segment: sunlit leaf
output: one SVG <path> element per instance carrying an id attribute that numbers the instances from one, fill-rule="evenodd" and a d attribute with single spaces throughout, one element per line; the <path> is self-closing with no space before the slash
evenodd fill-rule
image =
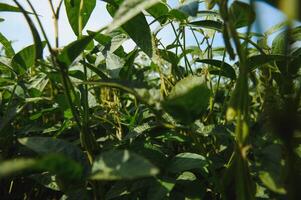
<path id="1" fill-rule="evenodd" d="M 130 179 L 134 179 L 143 177 L 154 176 L 160 171 L 148 161 L 142 157 L 132 152 L 125 150 L 110 150 L 112 151 L 105 152 L 96 158 L 92 166 L 91 179 L 96 180 L 111 180 Z"/>
<path id="2" fill-rule="evenodd" d="M 67 142 L 63 140 L 46 137 L 30 137 L 26 138 L 23 138 L 19 139 L 19 142 L 27 147 L 38 153 L 42 155 L 46 155 L 52 153 L 61 154 L 65 156 L 67 158 L 75 161 L 81 164 L 84 168 L 84 174 L 87 174 L 89 169 L 88 170 L 88 165 L 89 165 L 86 157 L 82 151 L 77 147 L 71 143 Z"/>
<path id="3" fill-rule="evenodd" d="M 250 5 L 246 3 L 239 1 L 234 1 L 230 8 L 230 14 L 234 23 L 235 28 L 240 28 L 252 24 L 255 20 L 256 15 L 254 11 Z"/>
<path id="4" fill-rule="evenodd" d="M 178 10 L 184 13 L 185 15 L 190 16 L 195 16 L 193 17 L 197 16 L 197 14 L 199 6 L 199 2 L 197 1 L 193 1 L 191 2 L 186 4 L 179 7 Z"/>
<path id="5" fill-rule="evenodd" d="M 64 48 L 58 56 L 58 59 L 59 63 L 65 67 L 69 67 L 75 60 L 85 49 L 93 39 L 93 38 L 95 35 L 96 34 L 92 34 L 88 36 L 85 36 L 71 43 L 65 47 Z"/>
<path id="6" fill-rule="evenodd" d="M 0 44 L 2 44 L 5 50 L 6 56 L 9 57 L 13 57 L 15 54 L 14 49 L 13 49 L 10 41 L 1 33 L 0 34 Z"/>
<path id="7" fill-rule="evenodd" d="M 286 192 L 286 191 L 283 187 L 276 184 L 274 179 L 271 177 L 270 173 L 265 171 L 261 171 L 259 175 L 259 177 L 265 186 L 267 187 L 274 192 L 281 194 L 285 194 Z"/>
<path id="8" fill-rule="evenodd" d="M 12 160 L 1 162 L 0 167 L 0 178 L 7 176 L 10 176 L 15 174 L 18 173 L 22 172 L 22 171 L 30 169 L 35 166 L 36 162 L 34 159 L 14 159 L 16 160 Z"/>
<path id="9" fill-rule="evenodd" d="M 140 13 L 144 10 L 149 8 L 159 2 L 161 1 L 159 0 L 150 0 L 146 1 L 142 0 L 124 0 L 122 4 L 119 7 L 114 16 L 113 22 L 110 24 L 107 30 L 109 32 L 121 26 L 134 17 Z"/>
<path id="10" fill-rule="evenodd" d="M 204 78 L 195 76 L 190 76 L 185 78 L 180 81 L 175 85 L 166 99 L 162 104 L 164 109 L 175 118 L 184 123 L 191 123 L 198 118 L 201 114 L 205 112 L 209 104 L 210 90 L 208 89 Z"/>
<path id="11" fill-rule="evenodd" d="M 96 0 L 70 0 L 64 0 L 65 4 L 66 11 L 68 18 L 70 24 L 74 33 L 77 35 L 79 35 L 79 21 L 81 18 L 82 22 L 82 26 L 81 28 L 83 29 L 87 23 L 96 5 Z M 82 9 L 79 8 L 81 7 L 81 1 L 82 1 Z M 83 11 L 80 14 L 80 10 Z"/>
<path id="12" fill-rule="evenodd" d="M 140 47 L 142 51 L 143 51 L 150 57 L 152 57 L 153 52 L 152 47 L 152 40 L 151 31 L 146 19 L 146 18 L 143 13 L 137 13 L 136 15 L 130 18 L 125 22 L 121 24 L 121 26 L 135 43 Z M 118 12 L 114 6 L 108 5 L 108 9 L 111 15 L 117 16 L 113 14 L 116 12 L 114 11 Z"/>
<path id="13" fill-rule="evenodd" d="M 26 70 L 34 66 L 35 64 L 35 45 L 31 45 L 27 47 L 26 47 L 17 53 L 16 54 L 12 59 L 11 64 L 14 70 L 18 72 L 20 74 L 24 73 Z"/>

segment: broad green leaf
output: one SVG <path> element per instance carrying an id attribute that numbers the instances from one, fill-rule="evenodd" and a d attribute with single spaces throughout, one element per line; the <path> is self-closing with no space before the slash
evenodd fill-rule
<path id="1" fill-rule="evenodd" d="M 192 1 L 186 4 L 182 5 L 179 7 L 175 9 L 170 10 L 169 14 L 168 12 L 169 18 L 174 19 L 178 19 L 176 20 L 182 21 L 186 19 L 190 16 L 196 17 L 194 16 L 196 16 L 198 12 L 199 4 L 197 1 Z"/>
<path id="2" fill-rule="evenodd" d="M 172 89 L 165 101 L 163 101 L 162 105 L 165 110 L 176 119 L 183 123 L 188 124 L 194 122 L 198 118 L 206 111 L 209 104 L 210 95 L 210 91 L 207 86 L 204 78 L 195 76 L 189 76 L 179 81 Z"/>
<path id="3" fill-rule="evenodd" d="M 58 56 L 58 60 L 61 65 L 65 67 L 69 67 L 75 60 L 85 49 L 93 39 L 95 35 L 96 34 L 92 34 L 88 36 L 85 36 L 71 43 L 65 47 L 64 48 Z"/>
<path id="4" fill-rule="evenodd" d="M 234 80 L 236 79 L 236 75 L 235 71 L 231 65 L 225 62 L 219 60 L 211 59 L 201 59 L 203 60 L 197 59 L 196 62 L 204 63 L 217 67 L 221 70 L 221 75 L 225 76 L 226 77 L 230 78 Z"/>
<path id="5" fill-rule="evenodd" d="M 248 26 L 254 22 L 256 17 L 256 15 L 254 11 L 250 5 L 246 3 L 244 3 L 240 1 L 234 1 L 231 6 L 230 9 L 230 15 L 232 20 L 233 20 L 235 28 L 239 28 L 243 27 Z"/>
<path id="6" fill-rule="evenodd" d="M 285 50 L 287 41 L 287 37 L 285 33 L 286 32 L 281 32 L 283 33 L 278 34 L 274 39 L 272 43 L 272 53 L 275 54 L 280 54 L 284 55 L 285 54 Z"/>
<path id="7" fill-rule="evenodd" d="M 153 16 L 156 20 L 162 24 L 166 22 L 167 14 L 168 16 L 169 8 L 165 5 L 167 4 L 162 3 L 158 3 L 156 4 L 148 9 L 147 8 L 147 12 Z"/>
<path id="8" fill-rule="evenodd" d="M 26 70 L 34 66 L 35 64 L 35 45 L 31 45 L 26 47 L 17 53 L 16 53 L 12 59 L 11 64 L 14 70 L 20 74 L 26 73 L 25 72 Z"/>
<path id="9" fill-rule="evenodd" d="M 111 180 L 130 179 L 134 179 L 144 177 L 153 176 L 157 174 L 159 170 L 147 160 L 140 156 L 134 153 L 127 150 L 112 150 L 107 152 L 102 153 L 100 156 L 96 157 L 94 162 L 92 166 L 91 179 L 96 180 Z"/>
<path id="10" fill-rule="evenodd" d="M 21 158 L 13 160 L 6 161 L 0 164 L 0 177 L 10 176 L 26 171 L 37 172 L 44 171 L 48 171 L 59 176 L 69 180 L 73 180 L 80 179 L 82 175 L 82 168 L 79 164 L 72 160 L 60 155 L 50 154 L 45 156 L 40 159 L 29 159 Z"/>
<path id="11" fill-rule="evenodd" d="M 209 20 L 198 20 L 200 21 L 195 21 L 188 23 L 191 25 L 197 27 L 205 28 L 215 30 L 221 32 L 223 27 L 223 23 L 219 21 Z"/>
<path id="12" fill-rule="evenodd" d="M 182 180 L 189 181 L 193 181 L 197 179 L 197 178 L 194 173 L 187 171 L 185 171 L 177 177 L 177 181 Z"/>
<path id="13" fill-rule="evenodd" d="M 46 155 L 37 161 L 35 168 L 48 171 L 51 173 L 56 175 L 62 179 L 69 181 L 75 180 L 79 180 L 83 178 L 83 170 L 84 166 L 81 165 L 77 162 L 72 159 L 74 158 L 69 158 L 60 154 L 55 154 L 51 153 Z"/>
<path id="14" fill-rule="evenodd" d="M 147 195 L 147 199 L 152 200 L 160 200 L 168 198 L 169 194 L 171 191 L 175 186 L 175 182 L 174 180 L 162 179 L 156 179 L 156 182 L 150 186 Z"/>
<path id="15" fill-rule="evenodd" d="M 12 58 L 15 54 L 15 53 L 13 49 L 10 41 L 1 33 L 0 34 L 0 44 L 2 44 L 4 48 L 6 56 L 10 58 L 11 56 Z"/>
<path id="16" fill-rule="evenodd" d="M 17 159 L 1 162 L 0 167 L 0 178 L 13 175 L 17 173 L 19 173 L 25 170 L 27 170 L 32 168 L 35 166 L 36 162 L 34 159 L 30 159 L 20 158 L 21 159 Z"/>
<path id="17" fill-rule="evenodd" d="M 82 26 L 81 28 L 83 29 L 87 23 L 96 5 L 96 0 L 64 0 L 65 4 L 66 11 L 68 18 L 70 24 L 74 33 L 78 36 L 79 35 L 79 31 L 83 31 L 81 30 L 79 30 L 79 23 L 83 23 L 80 25 Z M 82 2 L 82 9 L 80 9 L 80 6 Z M 78 22 L 81 18 L 82 22 Z M 80 14 L 80 10 L 82 11 Z"/>
<path id="18" fill-rule="evenodd" d="M 274 39 L 272 43 L 272 53 L 275 54 L 285 54 L 287 45 L 290 45 L 295 42 L 300 41 L 301 41 L 301 26 L 297 26 L 297 27 L 291 29 L 289 33 L 290 35 L 289 34 L 290 39 L 288 41 L 288 32 L 286 31 L 284 31 L 278 34 Z"/>
<path id="19" fill-rule="evenodd" d="M 124 66 L 125 62 L 123 59 L 112 53 L 108 52 L 107 51 L 106 64 L 106 69 L 107 69 L 109 74 L 112 78 L 117 79 L 119 77 L 119 73 L 123 66 Z"/>
<path id="20" fill-rule="evenodd" d="M 247 60 L 248 66 L 250 71 L 252 71 L 261 66 L 272 62 L 275 61 L 284 61 L 288 59 L 289 59 L 289 57 L 281 55 L 254 55 L 256 56 L 249 57 Z"/>
<path id="21" fill-rule="evenodd" d="M 56 139 L 47 137 L 28 137 L 26 138 L 22 138 L 18 140 L 20 143 L 31 149 L 39 154 L 44 155 L 51 154 L 49 153 L 61 154 L 65 156 L 66 158 L 71 159 L 81 164 L 85 171 L 84 172 L 84 176 L 87 175 L 89 166 L 87 159 L 84 153 L 76 146 L 71 143 L 68 142 L 60 139 Z"/>
<path id="22" fill-rule="evenodd" d="M 119 27 L 120 27 L 128 21 L 140 13 L 144 10 L 149 8 L 157 3 L 161 2 L 159 1 L 161 0 L 147 0 L 149 1 L 141 0 L 124 0 L 119 7 L 114 16 L 113 22 L 108 26 L 107 32 L 110 32 Z M 140 29 L 142 29 L 141 26 Z"/>
<path id="23" fill-rule="evenodd" d="M 122 49 L 122 45 L 125 41 L 129 39 L 127 35 L 127 34 L 120 30 L 116 30 L 106 35 L 105 34 L 97 33 L 94 38 L 95 41 L 104 46 L 104 49 L 101 51 L 105 53 L 106 51 L 115 52 L 117 55 L 118 51 L 118 50 Z M 95 32 L 89 31 L 88 32 L 89 35 L 95 34 Z"/>
<path id="24" fill-rule="evenodd" d="M 124 138 L 124 140 L 134 139 L 141 135 L 146 131 L 150 130 L 156 127 L 158 125 L 152 122 L 148 122 L 146 123 L 145 123 L 141 125 L 137 126 L 130 131 L 129 132 Z"/>
<path id="25" fill-rule="evenodd" d="M 285 188 L 281 186 L 277 185 L 277 184 L 269 172 L 265 171 L 261 171 L 259 174 L 259 177 L 263 183 L 266 187 L 274 192 L 281 194 L 285 194 L 286 192 Z"/>
<path id="26" fill-rule="evenodd" d="M 177 173 L 191 170 L 196 169 L 200 169 L 204 171 L 207 171 L 208 162 L 207 162 L 205 157 L 201 155 L 193 153 L 187 153 L 181 153 L 177 155 L 171 160 L 169 165 L 167 168 L 168 171 L 173 173 Z"/>
<path id="27" fill-rule="evenodd" d="M 153 52 L 152 47 L 152 40 L 151 31 L 146 19 L 143 13 L 139 13 L 132 17 L 128 20 L 129 21 L 124 22 L 121 26 L 135 43 L 140 47 L 142 51 L 148 55 L 150 57 L 152 57 Z M 108 5 L 108 9 L 111 15 L 114 15 L 115 11 L 116 10 L 114 6 Z M 115 15 L 116 16 L 117 12 Z"/>
<path id="28" fill-rule="evenodd" d="M 171 51 L 158 49 L 158 51 L 161 57 L 165 60 L 169 62 L 174 66 L 175 66 L 179 63 L 180 59 L 175 53 Z"/>
<path id="29" fill-rule="evenodd" d="M 267 145 L 263 148 L 254 153 L 259 155 L 261 160 L 260 165 L 264 167 L 264 168 L 259 171 L 259 177 L 263 184 L 269 189 L 277 193 L 281 193 L 282 194 L 286 193 L 285 188 L 284 190 L 285 182 L 285 173 L 286 168 L 282 165 L 283 159 L 281 154 L 282 152 L 282 146 L 279 144 L 270 144 L 272 145 Z"/>
<path id="30" fill-rule="evenodd" d="M 199 2 L 197 1 L 193 1 L 191 2 L 186 4 L 179 7 L 178 10 L 185 14 L 185 15 L 189 16 L 193 16 L 193 17 L 197 16 L 199 6 Z"/>
<path id="31" fill-rule="evenodd" d="M 139 14 L 127 22 L 128 23 L 123 24 L 122 28 L 126 31 L 132 40 L 136 43 L 138 47 L 140 47 L 143 52 L 145 53 L 151 58 L 153 54 L 152 43 L 152 39 L 150 27 L 148 25 L 147 21 L 145 17 L 141 12 L 140 14 Z"/>
<path id="32" fill-rule="evenodd" d="M 187 19 L 188 17 L 186 14 L 177 9 L 173 9 L 171 10 L 170 10 L 168 14 L 169 18 L 169 19 L 174 20 L 182 21 Z"/>

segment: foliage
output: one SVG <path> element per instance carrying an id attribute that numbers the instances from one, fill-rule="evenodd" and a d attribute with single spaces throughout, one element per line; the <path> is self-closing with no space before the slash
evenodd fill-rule
<path id="1" fill-rule="evenodd" d="M 193 1 L 182 1 L 179 7 L 171 8 L 165 0 L 105 0 L 107 12 L 113 17 L 113 22 L 95 32 L 83 30 L 96 6 L 97 0 L 63 0 L 56 6 L 49 0 L 53 15 L 55 35 L 55 47 L 49 40 L 40 21 L 40 16 L 28 0 L 29 12 L 17 0 L 13 4 L 0 3 L 0 12 L 16 12 L 24 15 L 33 36 L 34 43 L 16 53 L 10 40 L 0 33 L 0 140 L 0 189 L 1 199 L 181 199 L 237 199 L 242 200 L 263 199 L 301 199 L 301 194 L 298 190 L 301 183 L 301 112 L 301 69 L 301 27 L 294 24 L 294 18 L 301 19 L 297 7 L 285 6 L 284 1 L 265 1 L 287 12 L 294 9 L 286 21 L 271 28 L 264 33 L 253 32 L 252 25 L 257 22 L 253 2 L 219 0 Z M 59 46 L 59 23 L 62 4 L 66 9 L 67 17 L 77 39 L 64 47 Z M 167 29 L 175 40 L 166 46 L 161 42 L 158 33 Z M 138 45 L 130 53 L 124 49 L 123 44 L 129 38 Z M 186 46 L 187 39 L 190 35 L 195 41 L 196 46 Z M 223 40 L 224 45 L 220 47 L 214 45 L 216 40 Z M 297 0 L 289 2 L 298 4 Z"/>

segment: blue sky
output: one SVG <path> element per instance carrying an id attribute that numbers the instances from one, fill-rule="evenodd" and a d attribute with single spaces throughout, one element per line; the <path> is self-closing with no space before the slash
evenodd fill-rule
<path id="1" fill-rule="evenodd" d="M 5 18 L 5 21 L 0 23 L 0 32 L 6 36 L 9 39 L 13 41 L 13 47 L 17 51 L 28 45 L 32 44 L 32 37 L 27 24 L 21 13 L 10 13 L 0 12 L 0 18 Z M 259 27 L 262 30 L 255 30 L 258 31 L 264 31 L 276 24 L 284 20 L 284 16 L 281 12 L 270 6 L 259 1 L 256 5 L 257 19 L 260 23 L 255 29 Z M 85 29 L 86 30 L 97 30 L 101 27 L 110 23 L 112 19 L 106 11 L 104 2 L 98 0 L 97 5 Z M 54 43 L 53 24 L 50 8 L 47 0 L 31 0 L 32 3 L 41 16 L 42 23 L 46 28 L 49 39 Z M 67 17 L 64 11 L 65 8 L 63 6 L 59 25 L 60 29 L 60 45 L 63 46 L 76 39 L 68 23 Z M 173 40 L 173 33 L 171 37 L 170 29 L 163 30 L 159 35 L 163 43 L 167 44 Z M 131 50 L 135 45 L 132 41 L 127 41 L 124 45 L 126 49 Z M 187 45 L 195 45 L 192 35 L 187 34 Z M 169 0 L 170 5 L 175 6 L 177 5 L 178 0 Z M 216 45 L 223 45 L 222 39 L 217 39 Z M 2 2 L 12 4 L 12 0 L 0 0 Z M 25 1 L 20 1 L 27 8 Z M 56 6 L 59 0 L 54 0 Z"/>

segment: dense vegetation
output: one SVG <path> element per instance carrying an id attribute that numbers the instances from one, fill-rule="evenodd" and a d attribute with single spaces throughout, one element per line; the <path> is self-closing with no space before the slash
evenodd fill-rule
<path id="1" fill-rule="evenodd" d="M 95 32 L 83 30 L 96 4 L 96 0 L 62 0 L 58 5 L 49 0 L 53 12 L 55 41 L 49 41 L 45 32 L 49 27 L 43 27 L 40 22 L 40 13 L 34 9 L 30 0 L 22 1 L 32 8 L 25 10 L 17 0 L 13 0 L 11 4 L 0 3 L 0 12 L 17 12 L 24 15 L 33 36 L 33 44 L 15 53 L 9 38 L 0 33 L 0 121 L 0 199 L 143 199 L 230 199 L 246 200 L 257 199 L 301 199 L 300 187 L 301 183 L 301 109 L 300 105 L 301 91 L 300 71 L 301 63 L 301 26 L 296 26 L 295 20 L 301 19 L 296 0 L 268 1 L 271 5 L 278 6 L 288 15 L 287 21 L 272 27 L 264 33 L 256 33 L 252 27 L 256 19 L 254 1 L 247 2 L 222 0 L 182 1 L 180 7 L 172 8 L 163 0 L 105 0 L 108 9 L 96 12 L 108 12 L 114 17 L 113 22 Z M 70 25 L 78 39 L 63 48 L 59 43 L 59 22 L 62 5 L 65 6 Z M 172 30 L 169 36 L 176 39 L 170 44 L 164 45 L 157 35 L 164 29 Z M 122 44 L 130 38 L 138 45 L 130 52 L 125 51 Z M 195 46 L 186 45 L 188 35 L 195 41 Z M 215 40 L 223 40 L 224 46 L 213 46 Z"/>

